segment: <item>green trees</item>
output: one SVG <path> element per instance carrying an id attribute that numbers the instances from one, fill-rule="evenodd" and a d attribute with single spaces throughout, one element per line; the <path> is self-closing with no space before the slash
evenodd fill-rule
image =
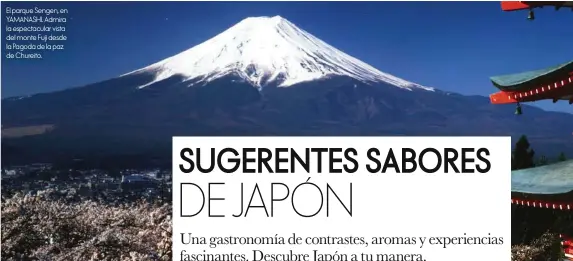
<path id="1" fill-rule="evenodd" d="M 513 152 L 512 162 L 512 170 L 524 169 L 533 167 L 535 166 L 534 157 L 535 153 L 533 149 L 530 148 L 530 145 L 525 135 L 522 135 L 516 144 L 515 148 Z"/>
<path id="2" fill-rule="evenodd" d="M 562 152 L 561 152 L 558 158 L 558 161 L 566 161 L 567 159 L 564 153 Z"/>
<path id="3" fill-rule="evenodd" d="M 547 158 L 548 157 L 542 156 L 538 159 L 538 160 L 536 164 L 534 165 L 539 166 L 547 165 L 549 162 Z"/>
<path id="4" fill-rule="evenodd" d="M 541 166 L 557 162 L 565 161 L 568 159 L 562 151 L 557 158 L 558 159 L 552 158 L 548 159 L 546 156 L 542 155 L 536 159 L 534 157 L 535 153 L 533 149 L 530 148 L 530 144 L 527 139 L 526 135 L 522 135 L 516 144 L 512 154 L 512 170 L 515 170 L 529 168 L 537 166 Z"/>

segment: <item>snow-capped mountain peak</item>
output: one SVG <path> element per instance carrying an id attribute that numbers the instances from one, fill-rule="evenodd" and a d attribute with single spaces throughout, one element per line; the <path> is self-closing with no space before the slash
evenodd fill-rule
<path id="1" fill-rule="evenodd" d="M 385 82 L 401 88 L 411 89 L 418 88 L 429 90 L 434 89 L 416 84 L 382 72 L 363 62 L 337 49 L 308 33 L 287 20 L 279 16 L 272 17 L 249 17 L 216 36 L 190 49 L 149 66 L 130 73 L 150 72 L 155 75 L 155 80 L 138 88 L 143 88 L 155 82 L 163 80 L 175 75 L 180 75 L 194 82 L 208 82 L 221 77 L 232 74 L 237 75 L 255 86 L 260 87 L 272 82 L 281 87 L 287 87 L 298 83 L 305 82 L 332 76 L 347 76 L 366 83 L 373 82 Z"/>

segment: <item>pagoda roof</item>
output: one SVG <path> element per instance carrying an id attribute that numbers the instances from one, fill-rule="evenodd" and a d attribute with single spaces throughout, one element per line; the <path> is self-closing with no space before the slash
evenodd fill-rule
<path id="1" fill-rule="evenodd" d="M 526 169 L 512 171 L 511 176 L 511 180 L 512 192 L 528 194 L 543 194 L 547 195 L 566 194 L 573 192 L 573 160 L 568 160 L 566 161 L 543 166 Z"/>
<path id="2" fill-rule="evenodd" d="M 503 91 L 511 91 L 524 90 L 534 88 L 555 82 L 556 79 L 567 78 L 568 75 L 573 72 L 573 59 L 572 61 L 555 66 L 538 70 L 524 72 L 520 73 L 505 75 L 490 77 L 490 79 L 496 87 Z"/>

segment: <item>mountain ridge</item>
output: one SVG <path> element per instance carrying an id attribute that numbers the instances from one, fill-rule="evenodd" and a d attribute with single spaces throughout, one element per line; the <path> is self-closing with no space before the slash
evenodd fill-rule
<path id="1" fill-rule="evenodd" d="M 319 39 L 280 16 L 271 17 L 248 17 L 219 34 L 189 49 L 150 65 L 122 75 L 123 76 L 146 72 L 154 75 L 155 79 L 137 88 L 142 88 L 175 75 L 182 75 L 187 81 L 195 79 L 191 85 L 202 82 L 207 82 L 231 74 L 237 75 L 259 88 L 270 83 L 274 83 L 280 87 L 287 87 L 299 83 L 331 76 L 348 76 L 364 82 L 386 82 L 401 88 L 419 88 L 432 91 L 433 88 L 422 86 L 380 71 L 373 67 L 341 51 Z"/>
<path id="2" fill-rule="evenodd" d="M 467 96 L 426 87 L 375 70 L 333 51 L 318 51 L 311 49 L 326 46 L 319 44 L 306 48 L 310 52 L 299 52 L 290 62 L 289 53 L 270 52 L 277 57 L 263 57 L 262 64 L 272 64 L 284 58 L 295 66 L 283 67 L 275 66 L 273 71 L 264 66 L 245 71 L 255 61 L 248 56 L 229 55 L 220 63 L 207 62 L 206 76 L 186 71 L 200 59 L 215 58 L 228 42 L 224 41 L 211 51 L 186 51 L 130 73 L 114 78 L 79 87 L 21 98 L 2 99 L 2 129 L 11 128 L 10 137 L 2 137 L 3 161 L 36 160 L 58 157 L 66 158 L 115 153 L 138 153 L 142 151 L 161 151 L 169 155 L 171 136 L 215 135 L 220 136 L 281 135 L 328 136 L 391 136 L 395 135 L 424 136 L 508 136 L 515 138 L 527 134 L 534 149 L 548 156 L 562 152 L 573 154 L 573 115 L 546 111 L 534 107 L 524 106 L 524 115 L 516 118 L 513 105 L 492 105 L 486 97 Z M 305 63 L 317 65 L 311 68 L 312 80 L 298 82 L 305 77 L 292 77 L 289 83 L 263 81 L 260 75 L 272 76 L 283 69 L 302 68 L 296 61 L 300 56 Z M 264 46 L 274 47 L 275 39 L 267 42 L 260 36 L 253 48 Z M 261 30 L 266 32 L 285 22 L 279 18 L 264 18 L 277 20 Z M 158 69 L 169 67 L 172 57 L 178 57 L 171 74 Z M 26 135 L 17 135 L 13 129 L 26 131 Z M 227 37 L 231 39 L 237 34 L 232 31 Z M 247 23 L 245 31 L 253 20 L 245 19 Z M 258 68 L 262 74 L 254 75 Z M 327 53 L 320 57 L 313 54 Z M 231 41 L 233 47 L 240 45 Z M 227 50 L 238 50 L 227 46 Z"/>

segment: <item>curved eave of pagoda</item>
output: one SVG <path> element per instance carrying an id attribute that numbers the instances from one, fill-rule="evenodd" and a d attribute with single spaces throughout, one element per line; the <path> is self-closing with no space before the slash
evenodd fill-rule
<path id="1" fill-rule="evenodd" d="M 544 166 L 527 169 L 513 171 L 511 175 L 512 197 L 512 203 L 514 204 L 532 207 L 557 209 L 573 211 L 573 160 L 570 160 Z"/>
<path id="2" fill-rule="evenodd" d="M 526 102 L 549 99 L 554 101 L 563 100 L 569 101 L 569 105 L 573 103 L 573 62 L 546 69 L 516 74 L 493 77 L 491 79 L 493 84 L 502 91 L 490 95 L 490 99 L 493 104 L 502 104 L 522 102 Z"/>
<path id="3" fill-rule="evenodd" d="M 564 8 L 573 8 L 573 1 L 501 1 L 501 6 L 503 11 L 513 11 L 524 10 L 534 8 L 540 8 L 546 6 L 550 6 Z"/>
<path id="4" fill-rule="evenodd" d="M 490 77 L 490 79 L 494 86 L 503 91 L 518 91 L 535 88 L 562 80 L 566 79 L 569 76 L 573 75 L 573 60 L 561 64 L 536 70 Z"/>
<path id="5" fill-rule="evenodd" d="M 572 75 L 552 83 L 542 85 L 534 88 L 516 91 L 501 91 L 490 95 L 490 100 L 492 104 L 503 104 L 523 102 L 529 102 L 541 100 L 551 100 L 555 102 L 562 100 L 568 101 L 569 104 L 573 104 L 573 72 Z"/>

